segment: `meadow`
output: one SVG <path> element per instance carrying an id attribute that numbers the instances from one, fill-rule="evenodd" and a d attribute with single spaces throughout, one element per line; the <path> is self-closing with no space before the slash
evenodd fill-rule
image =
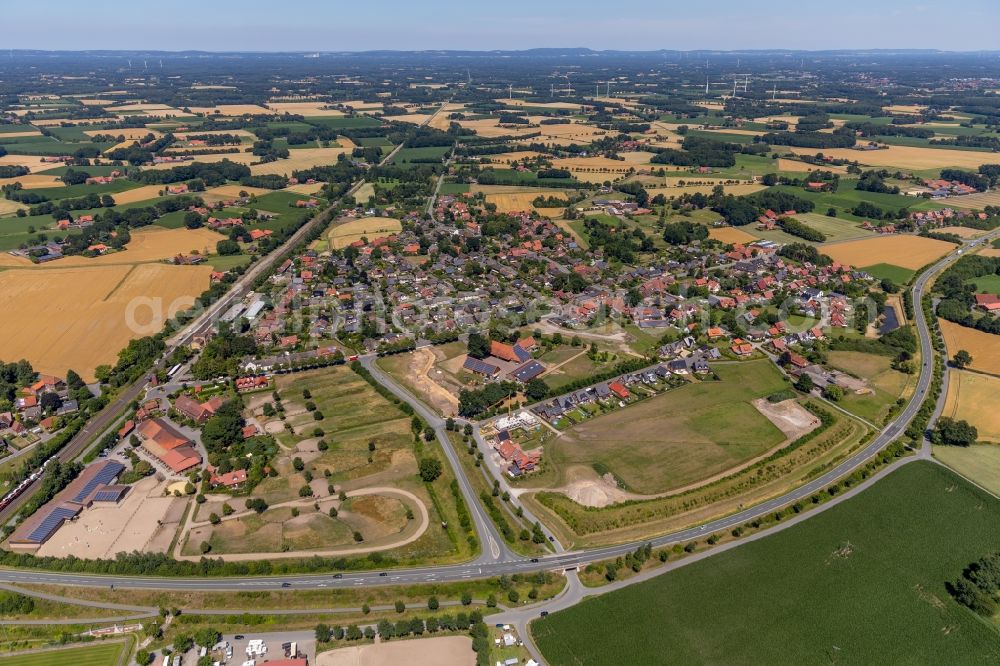
<path id="1" fill-rule="evenodd" d="M 784 439 L 782 433 L 749 402 L 781 390 L 786 383 L 769 361 L 717 366 L 716 371 L 722 380 L 692 383 L 606 414 L 589 419 L 569 429 L 546 449 L 554 465 L 564 467 L 575 464 L 608 468 L 631 490 L 641 494 L 654 494 L 704 479 L 773 448 Z"/>
<path id="2" fill-rule="evenodd" d="M 77 647 L 49 650 L 34 653 L 9 656 L 0 656 L 0 666 L 110 666 L 119 663 L 123 652 L 130 643 L 126 642 L 109 642 Z"/>
<path id="3" fill-rule="evenodd" d="M 814 664 L 928 663 L 977 664 L 1000 660 L 996 629 L 953 601 L 944 588 L 945 581 L 953 580 L 969 562 L 1000 549 L 1000 502 L 941 467 L 927 462 L 913 462 L 898 470 L 872 488 L 796 526 L 635 585 L 581 603 L 531 623 L 531 631 L 546 660 L 553 665 L 641 663 Z"/>

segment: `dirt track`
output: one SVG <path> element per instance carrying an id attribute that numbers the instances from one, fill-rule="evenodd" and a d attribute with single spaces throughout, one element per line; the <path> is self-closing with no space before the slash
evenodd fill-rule
<path id="1" fill-rule="evenodd" d="M 374 546 L 363 544 L 353 547 L 325 550 L 293 551 L 262 553 L 211 554 L 213 558 L 229 561 L 244 561 L 281 558 L 299 558 L 317 556 L 330 557 L 362 554 L 393 549 L 412 543 L 421 537 L 429 525 L 429 515 L 426 507 L 422 501 L 410 492 L 396 488 L 382 487 L 375 487 L 346 492 L 348 499 L 368 495 L 384 495 L 395 496 L 417 509 L 419 524 L 412 533 L 402 539 L 391 543 Z M 194 521 L 191 514 L 183 528 L 182 536 L 178 539 L 172 556 L 177 560 L 199 561 L 202 555 L 185 555 L 181 554 L 186 536 L 192 529 L 209 525 L 208 521 Z M 312 497 L 273 505 L 269 508 L 305 506 L 311 507 L 315 503 L 316 499 Z M 221 520 L 228 521 L 254 514 L 250 510 L 235 513 Z"/>

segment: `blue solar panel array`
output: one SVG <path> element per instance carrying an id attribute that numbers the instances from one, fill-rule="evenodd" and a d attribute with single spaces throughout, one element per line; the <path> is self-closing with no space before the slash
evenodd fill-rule
<path id="1" fill-rule="evenodd" d="M 50 537 L 63 522 L 75 516 L 79 509 L 72 509 L 60 506 L 54 509 L 30 532 L 26 538 L 27 542 L 42 543 Z"/>
<path id="2" fill-rule="evenodd" d="M 105 484 L 109 484 L 125 469 L 122 464 L 115 461 L 107 461 L 101 469 L 74 495 L 67 500 L 81 504 L 86 498 L 98 485 Z"/>
<path id="3" fill-rule="evenodd" d="M 525 364 L 512 373 L 514 377 L 523 383 L 527 383 L 527 382 L 543 373 L 545 369 L 541 364 L 534 360 Z"/>
<path id="4" fill-rule="evenodd" d="M 463 365 L 464 368 L 471 371 L 486 375 L 490 375 L 494 374 L 498 371 L 498 367 L 489 363 L 473 357 L 467 357 L 467 358 Z"/>
<path id="5" fill-rule="evenodd" d="M 520 362 L 524 362 L 532 358 L 531 354 L 527 351 L 518 345 L 514 345 L 513 350 Z"/>
<path id="6" fill-rule="evenodd" d="M 125 491 L 125 488 L 116 488 L 114 489 L 104 489 L 97 492 L 93 498 L 95 502 L 115 502 L 122 496 Z"/>

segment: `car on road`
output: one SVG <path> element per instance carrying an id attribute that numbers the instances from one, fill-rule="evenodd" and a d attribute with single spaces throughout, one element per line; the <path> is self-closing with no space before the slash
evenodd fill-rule
<path id="1" fill-rule="evenodd" d="M 380 572 L 379 575 L 381 577 L 385 577 L 388 575 L 387 572 Z"/>
<path id="2" fill-rule="evenodd" d="M 343 574 L 339 573 L 335 574 L 333 576 L 334 579 L 341 579 L 343 578 Z"/>
<path id="3" fill-rule="evenodd" d="M 541 617 L 545 617 L 550 613 L 547 611 L 541 611 L 540 615 Z"/>
<path id="4" fill-rule="evenodd" d="M 282 582 L 281 587 L 283 588 L 287 588 L 291 586 L 291 583 L 287 582 Z"/>
<path id="5" fill-rule="evenodd" d="M 238 634 L 234 636 L 234 640 L 244 640 L 246 636 Z"/>
<path id="6" fill-rule="evenodd" d="M 539 561 L 539 559 L 537 558 L 531 558 L 530 562 L 533 563 L 538 563 Z"/>

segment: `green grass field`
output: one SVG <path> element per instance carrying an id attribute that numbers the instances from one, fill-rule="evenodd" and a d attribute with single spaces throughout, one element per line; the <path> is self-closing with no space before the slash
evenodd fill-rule
<path id="1" fill-rule="evenodd" d="M 915 274 L 913 270 L 889 264 L 883 263 L 865 267 L 860 269 L 879 279 L 888 278 L 898 285 L 903 285 L 909 282 Z"/>
<path id="2" fill-rule="evenodd" d="M 7 666 L 113 666 L 119 662 L 126 643 L 101 643 L 99 644 L 27 654 L 0 657 L 0 665 Z"/>
<path id="3" fill-rule="evenodd" d="M 819 212 L 798 214 L 794 217 L 808 226 L 825 234 L 827 238 L 825 242 L 831 242 L 865 238 L 877 235 L 876 232 L 862 229 L 856 221 L 830 217 Z M 796 239 L 799 243 L 803 239 Z"/>
<path id="4" fill-rule="evenodd" d="M 1000 548 L 1000 502 L 937 465 L 914 461 L 869 490 L 797 526 L 636 585 L 582 603 L 532 623 L 531 631 L 549 664 L 682 664 L 705 663 L 746 664 L 983 664 L 1000 660 L 1000 642 L 996 628 L 952 601 L 943 584 L 957 577 L 968 563 Z"/>
<path id="5" fill-rule="evenodd" d="M 787 385 L 769 360 L 717 366 L 717 371 L 722 380 L 692 383 L 627 407 L 591 419 L 569 429 L 546 449 L 554 465 L 605 465 L 632 490 L 642 494 L 658 493 L 706 478 L 762 453 L 783 441 L 783 434 L 749 402 L 782 389 Z"/>
<path id="6" fill-rule="evenodd" d="M 1000 294 L 1000 275 L 989 275 L 968 280 L 967 282 L 974 285 L 977 293 L 987 292 L 994 294 Z"/>

